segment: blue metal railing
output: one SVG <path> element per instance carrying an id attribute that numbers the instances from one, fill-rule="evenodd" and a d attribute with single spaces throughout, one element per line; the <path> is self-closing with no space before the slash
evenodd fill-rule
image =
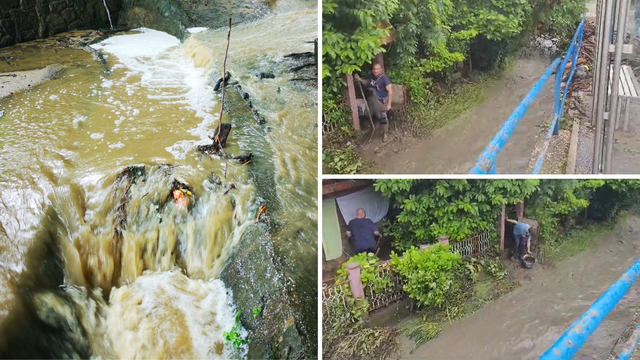
<path id="1" fill-rule="evenodd" d="M 554 116 L 532 174 L 538 174 L 542 167 L 543 160 L 552 136 L 558 134 L 565 100 L 576 69 L 577 61 L 581 46 L 585 21 L 584 16 L 573 37 L 564 59 L 556 58 L 511 115 L 505 122 L 492 140 L 479 157 L 475 166 L 471 171 L 472 174 L 497 174 L 496 165 L 497 157 L 508 141 L 518 124 L 523 118 L 529 107 L 535 100 L 550 77 L 555 71 L 556 79 L 554 94 Z M 571 58 L 571 71 L 563 90 L 561 86 L 566 66 Z"/>
<path id="2" fill-rule="evenodd" d="M 565 332 L 538 360 L 568 360 L 572 359 L 587 340 L 590 335 L 596 330 L 606 316 L 612 311 L 634 283 L 640 274 L 640 258 L 602 295 L 602 296 L 593 303 L 589 309 L 568 328 Z M 634 332 L 625 345 L 618 358 L 620 360 L 628 360 L 640 338 L 640 326 Z"/>

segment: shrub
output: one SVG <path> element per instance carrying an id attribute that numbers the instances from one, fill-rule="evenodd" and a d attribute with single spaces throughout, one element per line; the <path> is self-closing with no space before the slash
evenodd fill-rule
<path id="1" fill-rule="evenodd" d="M 348 280 L 347 275 L 346 265 L 354 262 L 360 264 L 360 275 L 363 286 L 369 286 L 374 293 L 380 293 L 385 291 L 391 287 L 391 279 L 381 276 L 377 265 L 380 260 L 373 253 L 361 253 L 354 256 L 346 262 L 342 264 L 341 268 L 337 272 L 338 276 L 336 280 L 336 284 L 340 284 L 345 282 Z"/>
<path id="2" fill-rule="evenodd" d="M 456 280 L 456 274 L 461 264 L 461 258 L 460 254 L 451 252 L 449 245 L 437 244 L 426 250 L 421 250 L 415 247 L 411 248 L 405 252 L 402 258 L 394 253 L 391 254 L 392 262 L 392 266 L 402 277 L 404 281 L 404 289 L 411 299 L 418 301 L 422 306 L 442 308 L 445 304 L 447 300 L 447 294 L 461 285 Z"/>

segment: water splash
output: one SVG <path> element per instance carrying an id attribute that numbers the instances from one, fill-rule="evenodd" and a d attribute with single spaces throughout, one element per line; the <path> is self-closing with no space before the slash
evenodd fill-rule
<path id="1" fill-rule="evenodd" d="M 106 0 L 103 0 L 103 3 L 107 13 L 110 24 L 110 29 L 113 30 L 113 24 L 111 19 L 110 12 L 107 5 Z"/>

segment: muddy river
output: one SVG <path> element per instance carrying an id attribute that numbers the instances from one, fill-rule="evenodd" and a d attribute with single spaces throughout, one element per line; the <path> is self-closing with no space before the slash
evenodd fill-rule
<path id="1" fill-rule="evenodd" d="M 0 49 L 0 55 L 11 60 L 0 62 L 0 73 L 39 69 L 51 65 L 63 71 L 53 79 L 0 100 L 0 206 L 0 353 L 11 357 L 230 358 L 234 349 L 223 342 L 223 332 L 232 328 L 236 311 L 224 283 L 218 279 L 222 266 L 246 229 L 254 225 L 259 205 L 267 205 L 267 215 L 282 224 L 272 236 L 293 260 L 290 266 L 317 258 L 317 87 L 294 81 L 284 54 L 312 51 L 318 28 L 316 4 L 287 2 L 261 21 L 233 26 L 227 68 L 267 123 L 260 125 L 254 118 L 225 112 L 222 121 L 234 125 L 225 150 L 231 155 L 255 154 L 252 164 L 196 152 L 197 145 L 208 144 L 219 119 L 220 95 L 212 90 L 221 73 L 228 29 L 207 30 L 193 34 L 183 42 L 168 34 L 145 28 L 115 35 L 91 46 L 104 57 L 104 63 L 91 52 L 63 47 L 20 47 Z M 171 200 L 169 192 L 175 180 L 192 188 L 188 206 Z M 229 96 L 229 110 L 245 105 Z M 260 72 L 275 74 L 274 79 L 259 79 Z"/>

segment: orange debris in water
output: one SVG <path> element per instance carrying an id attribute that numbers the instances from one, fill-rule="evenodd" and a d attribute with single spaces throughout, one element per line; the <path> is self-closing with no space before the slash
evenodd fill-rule
<path id="1" fill-rule="evenodd" d="M 267 211 L 267 207 L 265 205 L 261 205 L 259 209 L 259 211 L 255 220 L 254 219 L 254 223 L 257 223 L 262 213 Z"/>
<path id="2" fill-rule="evenodd" d="M 174 200 L 179 204 L 186 204 L 186 200 L 184 196 L 184 193 L 180 190 L 174 190 L 173 193 Z"/>

